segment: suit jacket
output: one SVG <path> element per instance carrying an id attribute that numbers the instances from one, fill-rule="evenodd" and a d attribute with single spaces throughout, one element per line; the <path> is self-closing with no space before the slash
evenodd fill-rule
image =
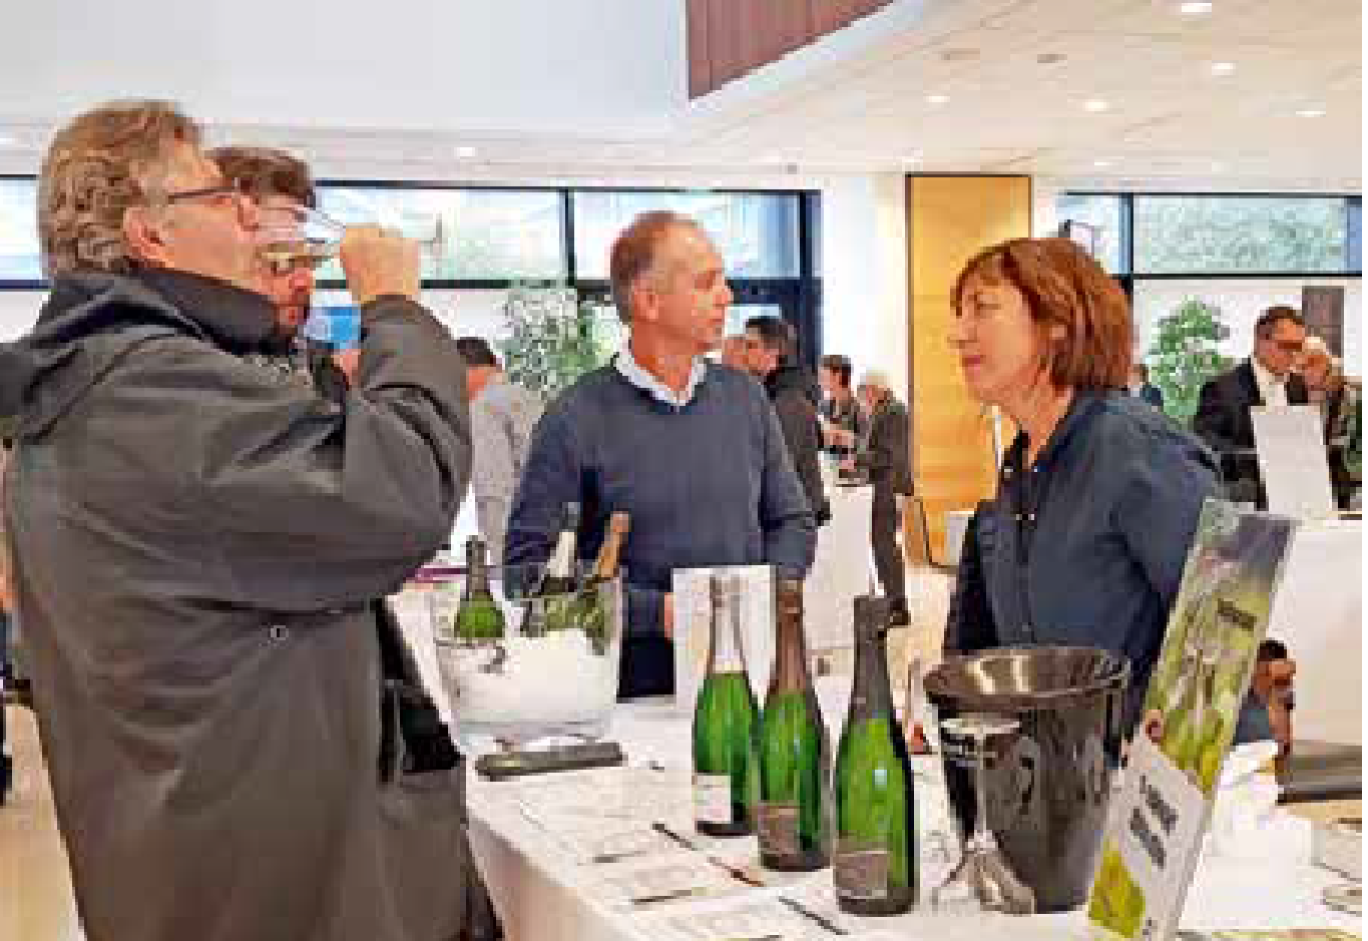
<path id="1" fill-rule="evenodd" d="M 1193 430 L 1217 452 L 1255 448 L 1255 444 L 1250 411 L 1251 406 L 1264 405 L 1251 361 L 1245 360 L 1231 370 L 1208 381 L 1201 388 L 1198 407 L 1193 419 Z M 1288 378 L 1286 389 L 1288 405 L 1306 404 L 1310 401 L 1307 388 L 1301 376 L 1293 375 Z"/>
<path id="2" fill-rule="evenodd" d="M 857 465 L 868 472 L 877 494 L 881 491 L 910 496 L 913 492 L 913 482 L 910 461 L 910 419 L 907 407 L 890 395 L 873 413 L 870 420 L 870 430 L 864 451 L 857 456 Z"/>

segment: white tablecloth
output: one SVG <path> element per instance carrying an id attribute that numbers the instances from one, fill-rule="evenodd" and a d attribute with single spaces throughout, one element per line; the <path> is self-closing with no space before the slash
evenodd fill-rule
<path id="1" fill-rule="evenodd" d="M 1296 534 L 1271 615 L 1269 635 L 1285 643 L 1296 662 L 1294 735 L 1298 739 L 1362 745 L 1362 524 L 1356 520 L 1304 524 Z"/>
<path id="2" fill-rule="evenodd" d="M 660 941 L 660 919 L 705 912 L 738 900 L 676 901 L 640 913 L 604 900 L 597 866 L 580 862 L 542 825 L 530 818 L 517 798 L 520 782 L 492 783 L 472 779 L 470 802 L 472 842 L 510 941 L 549 939 Z M 1309 865 L 1311 824 L 1278 812 L 1266 830 L 1259 833 L 1253 858 L 1208 855 L 1199 866 L 1182 923 L 1190 928 L 1327 927 L 1359 931 L 1359 921 L 1322 906 L 1319 893 L 1342 879 Z M 650 775 L 645 766 L 653 762 L 666 766 L 678 785 L 667 805 L 654 809 L 658 818 L 688 816 L 689 721 L 678 717 L 667 703 L 646 702 L 620 706 L 614 721 L 614 735 L 627 751 L 630 768 L 575 773 L 597 783 L 609 803 L 613 776 Z M 889 919 L 838 918 L 856 937 L 992 941 L 1083 939 L 1090 935 L 1083 912 L 1025 918 L 991 915 L 954 916 L 932 913 L 924 906 L 907 915 Z M 918 828 L 924 830 L 944 820 L 943 792 L 925 777 L 937 777 L 936 759 L 918 759 Z M 799 877 L 765 873 L 775 885 L 742 891 L 741 897 L 759 902 L 782 891 L 824 891 L 831 878 L 828 870 Z M 840 727 L 849 680 L 825 679 L 819 689 L 828 723 Z M 755 856 L 754 840 L 710 841 L 692 832 L 688 835 L 731 861 Z M 924 848 L 921 881 L 924 895 L 945 870 L 945 864 L 929 860 Z M 786 939 L 824 937 L 820 933 L 784 933 Z"/>

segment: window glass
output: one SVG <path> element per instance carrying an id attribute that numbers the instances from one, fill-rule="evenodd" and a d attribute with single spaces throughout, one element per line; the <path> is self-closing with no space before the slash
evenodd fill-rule
<path id="1" fill-rule="evenodd" d="M 1330 197 L 1134 196 L 1134 253 L 1136 274 L 1324 272 L 1345 271 L 1348 233 L 1345 199 Z"/>
<path id="2" fill-rule="evenodd" d="M 639 213 L 655 210 L 669 210 L 688 215 L 699 222 L 716 242 L 730 277 L 783 278 L 799 276 L 798 197 L 784 194 L 705 192 L 587 191 L 573 193 L 576 276 L 587 279 L 608 279 L 611 244 Z"/>

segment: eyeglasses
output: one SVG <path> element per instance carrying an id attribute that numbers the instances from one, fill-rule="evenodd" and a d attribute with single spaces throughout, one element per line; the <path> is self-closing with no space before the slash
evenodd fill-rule
<path id="1" fill-rule="evenodd" d="M 199 199 L 209 200 L 213 205 L 224 205 L 230 203 L 237 203 L 243 195 L 240 187 L 235 180 L 199 188 L 179 191 L 165 194 L 164 201 L 168 204 L 174 204 L 180 202 Z"/>
<path id="2" fill-rule="evenodd" d="M 1274 345 L 1278 347 L 1281 351 L 1291 354 L 1296 354 L 1302 352 L 1305 344 L 1301 341 L 1284 340 L 1282 341 L 1274 341 Z"/>

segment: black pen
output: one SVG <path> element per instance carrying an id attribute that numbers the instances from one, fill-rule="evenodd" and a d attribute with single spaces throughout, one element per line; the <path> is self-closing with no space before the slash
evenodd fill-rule
<path id="1" fill-rule="evenodd" d="M 703 850 L 690 840 L 678 833 L 662 822 L 657 821 L 652 824 L 652 829 L 681 846 L 701 855 L 712 865 L 721 869 L 726 872 L 733 878 L 753 887 L 763 887 L 765 883 L 746 873 L 743 869 L 733 866 Z"/>
<path id="2" fill-rule="evenodd" d="M 801 916 L 815 923 L 831 934 L 844 936 L 851 933 L 824 916 L 804 906 L 793 899 L 781 895 L 777 897 L 780 902 Z"/>

